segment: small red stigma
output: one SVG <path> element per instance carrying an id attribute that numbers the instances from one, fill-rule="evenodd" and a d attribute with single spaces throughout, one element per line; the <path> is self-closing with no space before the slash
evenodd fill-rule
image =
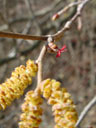
<path id="1" fill-rule="evenodd" d="M 60 57 L 62 52 L 66 52 L 67 51 L 66 47 L 67 48 L 65 44 L 61 49 L 58 49 L 56 57 Z"/>

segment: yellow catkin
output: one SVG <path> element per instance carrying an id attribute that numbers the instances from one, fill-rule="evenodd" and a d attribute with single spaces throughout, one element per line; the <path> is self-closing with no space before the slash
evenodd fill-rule
<path id="1" fill-rule="evenodd" d="M 76 123 L 78 118 L 74 103 L 73 102 L 71 98 L 70 98 L 71 96 L 67 91 L 65 88 L 60 88 L 60 82 L 59 82 L 55 80 L 47 79 L 48 80 L 44 80 L 41 84 L 42 88 L 41 86 L 41 90 L 42 92 L 44 97 L 48 100 L 48 104 L 51 104 L 52 106 L 53 115 L 55 116 L 55 121 L 56 123 L 55 128 L 75 128 Z"/>
<path id="2" fill-rule="evenodd" d="M 42 99 L 40 96 L 40 95 L 33 91 L 29 91 L 26 96 L 25 99 L 25 101 L 23 105 L 22 104 L 22 109 L 23 113 L 21 115 L 20 119 L 21 121 L 19 123 L 19 128 L 38 128 L 40 123 L 41 123 L 42 119 L 41 121 L 42 109 L 40 106 L 41 105 L 43 100 Z"/>
<path id="3" fill-rule="evenodd" d="M 0 87 L 0 109 L 5 109 L 7 105 L 8 106 L 9 106 L 13 100 L 18 98 L 24 93 L 24 89 L 30 84 L 32 83 L 32 77 L 35 76 L 36 73 L 38 68 L 37 69 L 37 65 L 33 62 L 35 61 L 28 60 L 26 64 L 26 68 L 24 65 L 20 65 L 22 66 L 16 68 L 14 72 L 12 72 L 12 74 L 10 78 L 5 81 L 5 83 L 1 84 Z"/>

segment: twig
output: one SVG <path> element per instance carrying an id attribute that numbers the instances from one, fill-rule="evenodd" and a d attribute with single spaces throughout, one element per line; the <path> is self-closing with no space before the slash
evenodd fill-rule
<path id="1" fill-rule="evenodd" d="M 85 107 L 81 113 L 77 122 L 76 127 L 78 127 L 86 115 L 89 111 L 96 103 L 96 96 L 88 103 L 87 107 L 86 105 Z"/>
<path id="2" fill-rule="evenodd" d="M 53 21 L 60 17 L 61 15 L 67 11 L 72 7 L 76 6 L 76 5 L 80 4 L 80 0 L 79 2 L 74 2 L 65 7 L 57 13 L 54 15 L 53 15 L 52 19 Z"/>
<path id="3" fill-rule="evenodd" d="M 59 31 L 55 34 L 53 35 L 52 35 L 55 41 L 56 40 L 60 40 L 60 38 L 62 38 L 64 34 L 65 31 L 69 30 L 73 22 L 74 21 L 80 16 L 83 8 L 87 3 L 87 2 L 91 0 L 84 0 L 78 5 L 77 10 L 77 12 L 70 20 L 66 22 L 65 26 Z"/>
<path id="4" fill-rule="evenodd" d="M 70 20 L 66 22 L 65 26 L 59 31 L 55 34 L 52 35 L 52 38 L 56 41 L 60 40 L 63 36 L 65 31 L 69 30 L 69 29 L 73 22 L 74 21 L 81 15 L 81 12 L 83 8 L 87 3 L 87 2 L 91 0 L 85 0 L 83 1 L 79 4 L 77 8 L 77 12 Z M 34 36 L 21 34 L 17 33 L 17 34 L 6 32 L 0 32 L 0 37 L 4 37 L 13 38 L 19 39 L 32 40 L 40 40 L 47 41 L 47 40 L 49 36 L 48 35 L 42 36 Z"/>
<path id="5" fill-rule="evenodd" d="M 81 3 L 79 2 L 74 2 L 70 4 L 63 9 L 59 12 L 57 13 L 60 15 L 64 13 L 70 9 L 70 8 L 79 4 Z"/>
<path id="6" fill-rule="evenodd" d="M 40 84 L 42 80 L 42 62 L 47 49 L 47 45 L 49 45 L 48 44 L 44 45 L 37 60 L 36 61 L 37 65 L 38 63 L 38 68 L 37 81 L 37 86 L 35 90 L 35 91 L 40 93 L 40 89 L 41 85 Z M 49 36 L 47 42 L 49 43 L 53 40 L 51 36 Z"/>
<path id="7" fill-rule="evenodd" d="M 10 57 L 5 58 L 1 59 L 0 60 L 0 65 L 1 65 L 13 60 L 14 59 L 18 58 L 20 55 L 25 55 L 36 48 L 38 46 L 39 46 L 41 41 L 39 41 L 41 40 L 37 41 L 31 45 L 28 49 L 24 49 L 24 50 L 18 52 L 18 56 L 14 55 L 16 56 L 10 58 Z M 62 21 L 58 23 L 61 25 L 64 23 L 74 15 L 76 11 L 76 8 L 74 8 L 74 9 L 69 15 L 69 16 L 62 20 L 60 20 Z M 52 29 L 53 29 L 54 26 L 50 25 L 52 26 L 50 26 L 45 29 L 42 30 L 44 31 L 41 31 L 41 34 L 46 34 Z M 30 20 L 26 26 L 26 28 L 31 27 L 30 26 L 30 23 L 29 25 Z M 41 22 L 40 25 L 43 25 L 44 24 L 46 20 L 45 20 Z M 29 31 L 25 31 L 24 29 L 23 34 L 25 34 Z M 19 42 L 21 44 L 22 39 L 21 39 L 16 42 Z M 27 30 L 28 29 L 26 29 L 26 30 Z"/>
<path id="8" fill-rule="evenodd" d="M 37 86 L 36 91 L 40 89 L 39 84 L 41 83 L 42 79 L 42 61 L 46 51 L 46 46 L 44 45 L 37 60 L 36 61 L 37 65 L 38 63 L 38 68 L 37 81 Z"/>
<path id="9" fill-rule="evenodd" d="M 37 40 L 47 40 L 48 37 L 46 36 L 34 36 L 28 35 L 24 34 L 26 35 L 22 34 L 15 34 L 11 33 L 7 32 L 9 33 L 5 32 L 0 32 L 0 36 L 2 37 L 6 37 L 13 38 L 11 37 L 19 39 L 19 38 L 22 39 L 20 38 L 24 39 Z M 3 59 L 3 61 L 1 60 L 2 61 L 1 64 L 6 63 L 6 62 L 11 60 L 17 57 L 15 56 L 16 57 L 8 58 Z M 20 54 L 26 53 L 27 52 L 31 50 L 29 49 L 33 49 L 33 45 L 32 48 L 28 49 L 27 51 L 25 50 L 20 52 Z M 37 47 L 37 42 L 36 45 Z M 73 14 L 73 13 L 72 12 L 72 14 Z M 74 16 L 73 15 L 73 17 L 74 17 Z M 66 20 L 65 19 L 65 21 L 66 21 Z"/>
<path id="10" fill-rule="evenodd" d="M 23 34 L 15 34 L 11 33 L 7 32 L 9 33 L 4 32 L 0 32 L 1 37 L 6 37 L 13 38 L 11 37 L 15 38 L 20 39 L 24 39 L 28 40 L 26 39 L 30 40 L 28 39 L 33 40 L 37 40 L 36 43 L 35 43 L 29 48 L 27 50 L 19 51 L 20 53 L 20 55 L 25 54 L 31 51 L 40 44 L 41 41 L 39 40 L 43 40 L 46 41 L 49 36 L 48 35 L 46 36 L 34 36 Z M 15 57 L 9 58 L 9 57 L 1 59 L 0 60 L 0 65 L 1 65 L 12 60 L 17 58 L 17 56 L 13 56 Z M 59 23 L 61 24 L 67 21 L 69 21 L 67 20 L 71 18 L 74 17 L 76 11 L 75 7 L 74 9 L 70 15 L 62 21 Z M 41 34 L 46 33 L 44 34 L 48 33 L 48 32 L 52 27 L 52 26 L 48 28 L 47 28 L 44 30 L 43 31 Z M 43 22 L 42 20 L 42 24 L 41 22 L 40 25 L 45 23 L 45 19 Z M 27 27 L 30 26 L 29 23 Z M 25 33 L 28 31 L 24 32 Z"/>
<path id="11" fill-rule="evenodd" d="M 14 38 L 17 39 L 32 40 L 41 40 L 46 41 L 48 37 L 49 36 L 34 36 L 23 34 L 18 33 L 4 32 L 0 31 L 0 37 Z"/>

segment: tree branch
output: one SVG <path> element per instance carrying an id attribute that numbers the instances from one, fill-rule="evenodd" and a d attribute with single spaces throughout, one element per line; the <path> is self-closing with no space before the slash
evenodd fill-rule
<path id="1" fill-rule="evenodd" d="M 88 104 L 88 106 L 87 104 L 81 113 L 77 122 L 76 127 L 78 127 L 82 121 L 89 111 L 96 103 L 96 95 Z"/>
<path id="2" fill-rule="evenodd" d="M 66 23 L 64 27 L 59 31 L 55 34 L 51 35 L 52 38 L 56 41 L 60 40 L 63 36 L 65 31 L 69 30 L 69 29 L 74 21 L 80 16 L 84 6 L 86 5 L 88 1 L 91 1 L 89 0 L 84 0 L 78 5 L 76 14 L 68 21 Z M 0 37 L 14 38 L 18 39 L 33 40 L 40 40 L 47 41 L 47 40 L 49 36 L 50 35 L 40 36 L 34 36 L 21 34 L 17 33 L 5 32 L 0 31 Z"/>
<path id="3" fill-rule="evenodd" d="M 67 21 L 65 25 L 61 30 L 56 33 L 57 34 L 52 35 L 55 41 L 56 40 L 60 40 L 60 38 L 62 38 L 64 34 L 65 31 L 69 30 L 73 22 L 80 16 L 84 6 L 86 5 L 88 1 L 91 1 L 89 0 L 84 0 L 78 5 L 76 14 L 68 21 Z"/>
<path id="4" fill-rule="evenodd" d="M 48 37 L 49 36 L 32 36 L 30 35 L 17 33 L 5 32 L 0 31 L 0 37 L 13 38 L 18 39 L 31 40 L 41 40 L 46 41 Z"/>
<path id="5" fill-rule="evenodd" d="M 42 80 L 42 63 L 44 56 L 46 52 L 46 46 L 44 45 L 37 60 L 36 61 L 37 65 L 38 63 L 38 68 L 37 81 L 37 86 L 36 91 L 39 91 L 40 89 L 40 87 L 39 86 Z"/>

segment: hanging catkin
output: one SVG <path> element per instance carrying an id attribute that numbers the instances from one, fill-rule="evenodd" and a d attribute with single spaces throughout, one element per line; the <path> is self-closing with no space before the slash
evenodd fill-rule
<path id="1" fill-rule="evenodd" d="M 32 83 L 32 77 L 35 76 L 36 73 L 38 68 L 37 69 L 37 65 L 33 62 L 35 61 L 28 60 L 26 64 L 26 68 L 24 65 L 20 65 L 22 66 L 16 68 L 14 72 L 12 72 L 12 74 L 10 78 L 5 81 L 5 82 L 0 85 L 0 109 L 5 109 L 7 105 L 8 106 L 9 106 L 13 100 L 18 98 L 24 93 L 24 89 L 30 84 Z"/>
<path id="2" fill-rule="evenodd" d="M 25 101 L 23 105 L 22 104 L 22 109 L 23 113 L 21 114 L 20 119 L 21 121 L 19 123 L 19 128 L 38 128 L 40 123 L 41 123 L 42 119 L 41 121 L 42 109 L 40 106 L 41 105 L 43 100 L 42 99 L 39 94 L 33 91 L 29 91 L 26 96 L 25 99 Z"/>
<path id="3" fill-rule="evenodd" d="M 51 104 L 52 106 L 53 115 L 55 116 L 55 121 L 56 123 L 55 128 L 75 128 L 75 127 L 77 120 L 77 114 L 74 103 L 73 102 L 71 98 L 70 98 L 71 96 L 67 91 L 65 88 L 60 88 L 60 82 L 59 82 L 55 80 L 54 80 L 46 79 L 48 80 L 44 80 L 41 84 L 42 87 L 41 88 L 42 93 L 44 97 L 48 100 L 48 104 Z"/>

